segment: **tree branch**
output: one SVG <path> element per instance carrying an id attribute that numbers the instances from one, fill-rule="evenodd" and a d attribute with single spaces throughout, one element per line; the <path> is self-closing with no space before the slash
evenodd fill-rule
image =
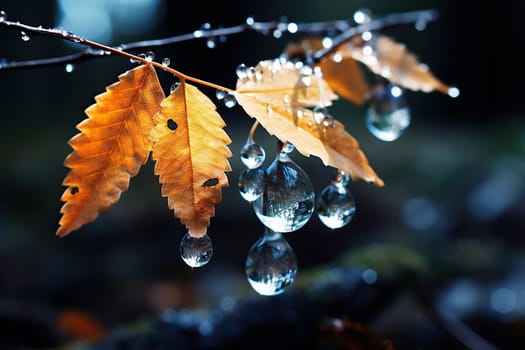
<path id="1" fill-rule="evenodd" d="M 0 17 L 0 27 L 19 31 L 25 38 L 39 35 L 57 38 L 79 43 L 90 47 L 82 51 L 62 56 L 22 61 L 11 61 L 4 59 L 0 62 L 0 70 L 6 70 L 30 68 L 78 63 L 89 60 L 108 56 L 112 54 L 118 54 L 125 57 L 130 57 L 125 51 L 142 50 L 146 51 L 158 47 L 165 46 L 192 40 L 207 40 L 253 31 L 266 35 L 272 33 L 277 38 L 281 36 L 284 31 L 294 34 L 308 34 L 325 35 L 339 33 L 333 40 L 333 44 L 329 47 L 318 51 L 313 58 L 313 62 L 318 62 L 324 57 L 355 36 L 367 31 L 377 30 L 393 26 L 410 23 L 427 22 L 437 19 L 438 13 L 434 10 L 417 11 L 392 14 L 372 20 L 365 24 L 356 26 L 352 20 L 340 20 L 325 22 L 297 23 L 284 21 L 262 22 L 256 22 L 250 17 L 242 24 L 230 27 L 213 29 L 209 28 L 199 29 L 194 32 L 165 38 L 133 42 L 116 46 L 92 45 L 94 43 L 71 32 L 59 29 L 30 26 L 16 21 L 10 21 L 4 17 Z"/>

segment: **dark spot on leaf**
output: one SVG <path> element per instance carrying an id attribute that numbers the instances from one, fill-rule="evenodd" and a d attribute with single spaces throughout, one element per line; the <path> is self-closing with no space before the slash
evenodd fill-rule
<path id="1" fill-rule="evenodd" d="M 76 187 L 71 187 L 70 192 L 73 196 L 74 195 L 78 193 L 79 192 L 79 188 L 75 186 Z"/>
<path id="2" fill-rule="evenodd" d="M 167 127 L 171 130 L 173 131 L 177 129 L 178 126 L 176 122 L 172 119 L 168 119 L 167 122 Z"/>
<path id="3" fill-rule="evenodd" d="M 211 178 L 213 179 L 209 179 L 203 183 L 203 186 L 210 187 L 217 185 L 219 182 L 217 178 Z"/>

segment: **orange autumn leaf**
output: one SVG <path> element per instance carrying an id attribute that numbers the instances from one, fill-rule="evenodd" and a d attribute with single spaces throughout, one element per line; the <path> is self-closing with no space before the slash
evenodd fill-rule
<path id="1" fill-rule="evenodd" d="M 404 44 L 398 43 L 389 37 L 382 35 L 376 35 L 368 42 L 355 40 L 341 47 L 337 53 L 343 57 L 350 57 L 363 63 L 373 72 L 383 77 L 392 83 L 411 90 L 418 91 L 429 92 L 436 90 L 448 94 L 450 87 L 445 84 L 435 77 L 429 69 L 427 65 L 420 63 L 415 55 L 409 52 Z"/>
<path id="2" fill-rule="evenodd" d="M 151 139 L 154 143 L 152 157 L 155 161 L 155 174 L 159 175 L 162 186 L 162 195 L 168 198 L 168 206 L 186 227 L 192 236 L 199 237 L 205 235 L 211 219 L 215 215 L 214 205 L 222 201 L 221 188 L 229 186 L 225 171 L 231 171 L 228 159 L 232 154 L 227 145 L 232 142 L 223 129 L 225 124 L 212 101 L 195 87 L 184 82 L 162 102 L 160 111 L 155 115 L 154 120 L 155 125 L 151 132 Z"/>
<path id="3" fill-rule="evenodd" d="M 383 182 L 370 166 L 357 141 L 345 131 L 344 127 L 340 122 L 333 120 L 319 120 L 319 114 L 305 107 L 312 107 L 320 104 L 326 106 L 337 97 L 323 79 L 313 75 L 306 80 L 301 68 L 289 62 L 281 63 L 274 61 L 261 61 L 255 69 L 260 73 L 251 79 L 238 79 L 235 96 L 239 104 L 243 107 L 247 114 L 259 121 L 269 134 L 274 135 L 283 142 L 291 142 L 300 153 L 307 156 L 313 155 L 319 157 L 325 165 L 331 166 L 345 172 L 355 180 L 362 179 L 383 187 Z"/>
<path id="4" fill-rule="evenodd" d="M 164 95 L 154 68 L 150 65 L 142 65 L 119 76 L 119 81 L 107 87 L 105 92 L 95 97 L 96 103 L 87 108 L 84 113 L 89 117 L 76 126 L 81 132 L 70 139 L 69 143 L 73 150 L 66 158 L 64 163 L 70 170 L 62 184 L 68 186 L 60 199 L 65 202 L 61 209 L 62 215 L 56 235 L 64 236 L 97 218 L 100 213 L 108 210 L 110 206 L 118 201 L 122 192 L 128 189 L 130 178 L 137 174 L 141 165 L 147 161 L 151 145 L 149 138 L 150 131 L 153 126 L 152 118 L 157 111 Z"/>
<path id="5" fill-rule="evenodd" d="M 322 72 L 323 78 L 336 94 L 358 105 L 363 105 L 366 101 L 370 88 L 366 80 L 359 62 L 351 57 L 344 57 L 341 55 L 329 55 L 321 60 L 317 65 L 321 68 Z M 286 50 L 287 56 L 292 58 L 305 56 L 313 56 L 316 51 L 323 49 L 322 39 L 315 37 L 305 39 L 300 42 L 289 45 Z"/>

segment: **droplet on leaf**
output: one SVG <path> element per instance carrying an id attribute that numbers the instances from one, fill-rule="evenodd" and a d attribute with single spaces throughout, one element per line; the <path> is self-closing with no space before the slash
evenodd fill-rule
<path id="1" fill-rule="evenodd" d="M 248 67 L 243 63 L 242 63 L 237 66 L 236 71 L 237 77 L 242 80 L 242 79 L 246 79 L 248 75 Z"/>
<path id="2" fill-rule="evenodd" d="M 285 239 L 281 233 L 266 229 L 264 235 L 250 248 L 245 265 L 245 271 L 249 283 L 254 290 L 261 295 L 270 296 L 281 294 L 294 282 L 297 272 L 297 259 L 295 253 L 290 245 Z"/>
<path id="3" fill-rule="evenodd" d="M 332 229 L 340 228 L 348 224 L 354 216 L 356 208 L 353 196 L 347 187 L 350 180 L 349 175 L 338 173 L 332 182 L 322 190 L 317 201 L 317 213 L 319 218 L 323 224 Z"/>
<path id="4" fill-rule="evenodd" d="M 216 96 L 217 100 L 223 100 L 226 94 L 226 92 L 222 90 L 216 90 Z"/>
<path id="5" fill-rule="evenodd" d="M 167 57 L 166 57 L 162 59 L 162 65 L 166 67 L 168 67 L 171 63 L 170 59 Z"/>
<path id="6" fill-rule="evenodd" d="M 312 184 L 308 176 L 301 167 L 290 158 L 286 152 L 282 151 L 267 169 L 266 184 L 264 192 L 258 199 L 253 202 L 253 207 L 257 216 L 264 225 L 276 232 L 290 232 L 298 230 L 306 224 L 310 218 L 313 212 L 315 203 L 315 197 Z"/>
<path id="7" fill-rule="evenodd" d="M 401 135 L 410 124 L 410 110 L 407 105 L 401 89 L 396 86 L 387 86 L 381 85 L 374 94 L 366 113 L 366 124 L 369 131 L 377 138 L 384 141 L 393 141 L 399 138 Z"/>
<path id="8" fill-rule="evenodd" d="M 210 261 L 213 254 L 213 249 L 212 242 L 210 238 L 207 234 L 201 237 L 192 237 L 188 231 L 182 239 L 180 245 L 180 251 L 181 257 L 188 266 L 193 267 L 200 267 L 206 264 Z"/>
<path id="9" fill-rule="evenodd" d="M 261 196 L 264 191 L 265 185 L 265 179 L 266 173 L 264 169 L 260 168 L 256 168 L 252 169 L 246 169 L 240 174 L 238 184 L 239 191 L 241 195 L 246 201 L 251 202 L 255 200 Z"/>

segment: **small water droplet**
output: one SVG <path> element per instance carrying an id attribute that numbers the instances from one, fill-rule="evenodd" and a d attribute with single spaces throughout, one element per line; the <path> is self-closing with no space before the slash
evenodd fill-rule
<path id="1" fill-rule="evenodd" d="M 238 78 L 242 80 L 247 78 L 248 76 L 248 67 L 243 63 L 242 63 L 238 65 L 236 69 L 236 74 Z"/>
<path id="2" fill-rule="evenodd" d="M 207 38 L 206 44 L 209 49 L 213 49 L 216 48 L 217 44 L 216 40 L 214 39 L 216 38 L 209 38 L 208 40 Z"/>
<path id="3" fill-rule="evenodd" d="M 69 63 L 65 65 L 65 70 L 67 73 L 71 73 L 75 70 L 75 66 L 73 64 Z"/>
<path id="4" fill-rule="evenodd" d="M 272 32 L 274 38 L 278 39 L 282 37 L 282 31 L 277 29 Z"/>
<path id="5" fill-rule="evenodd" d="M 266 171 L 267 175 L 265 189 L 262 195 L 252 203 L 255 212 L 260 221 L 266 226 L 271 229 L 278 232 L 290 232 L 298 230 L 308 222 L 314 210 L 315 202 L 315 196 L 312 184 L 308 176 L 304 170 L 291 159 L 284 149 L 289 150 L 291 144 L 287 143 L 283 149 L 269 166 Z"/>
<path id="6" fill-rule="evenodd" d="M 297 24 L 293 22 L 289 22 L 287 26 L 287 29 L 289 33 L 293 34 L 297 33 L 297 32 L 299 28 Z"/>
<path id="7" fill-rule="evenodd" d="M 358 25 L 369 23 L 371 19 L 371 12 L 369 9 L 363 8 L 355 11 L 353 15 L 353 20 L 354 18 L 355 23 L 360 24 Z"/>
<path id="8" fill-rule="evenodd" d="M 29 35 L 25 32 L 23 31 L 19 32 L 21 33 L 21 39 L 26 42 L 30 40 L 31 39 Z"/>
<path id="9" fill-rule="evenodd" d="M 390 86 L 381 85 L 376 91 L 366 112 L 366 125 L 369 131 L 377 138 L 384 141 L 393 141 L 399 138 L 401 135 L 410 124 L 410 112 L 403 95 L 399 90 L 394 89 Z"/>
<path id="10" fill-rule="evenodd" d="M 460 90 L 456 87 L 453 86 L 449 88 L 447 92 L 450 97 L 455 98 L 459 97 L 460 93 Z"/>
<path id="11" fill-rule="evenodd" d="M 176 81 L 178 82 L 174 82 L 170 87 L 170 93 L 173 93 L 180 85 L 180 81 Z"/>
<path id="12" fill-rule="evenodd" d="M 254 25 L 255 24 L 255 20 L 254 17 L 250 16 L 246 18 L 246 24 L 250 27 Z"/>
<path id="13" fill-rule="evenodd" d="M 170 59 L 167 57 L 166 57 L 162 59 L 162 65 L 166 67 L 168 67 L 171 63 Z"/>
<path id="14" fill-rule="evenodd" d="M 252 139 L 248 139 L 246 143 L 242 148 L 240 152 L 240 158 L 242 162 L 246 167 L 250 169 L 254 169 L 260 167 L 263 163 L 265 159 L 265 151 L 263 147 L 258 144 L 254 143 Z"/>
<path id="15" fill-rule="evenodd" d="M 132 57 L 131 59 L 130 57 L 130 63 L 134 64 L 139 62 L 139 61 Z"/>
<path id="16" fill-rule="evenodd" d="M 420 18 L 415 22 L 414 26 L 417 31 L 422 31 L 426 29 L 427 25 L 427 20 L 424 18 Z"/>
<path id="17" fill-rule="evenodd" d="M 295 146 L 291 143 L 290 142 L 286 142 L 282 144 L 281 151 L 280 151 L 282 155 L 289 154 L 295 150 Z"/>
<path id="18" fill-rule="evenodd" d="M 7 21 L 8 17 L 6 12 L 2 10 L 1 12 L 0 10 L 0 22 L 2 22 Z"/>
<path id="19" fill-rule="evenodd" d="M 224 96 L 223 100 L 224 104 L 227 108 L 233 108 L 237 103 L 236 99 L 234 95 L 230 93 L 228 93 Z"/>
<path id="20" fill-rule="evenodd" d="M 151 51 L 149 51 L 144 54 L 144 56 L 145 60 L 149 62 L 152 62 L 154 60 L 155 56 L 153 52 Z"/>
<path id="21" fill-rule="evenodd" d="M 181 257 L 188 266 L 193 267 L 200 267 L 206 264 L 210 261 L 213 254 L 213 249 L 212 242 L 210 238 L 207 234 L 201 237 L 192 237 L 188 231 L 182 239 L 180 245 L 180 251 Z"/>
<path id="22" fill-rule="evenodd" d="M 297 259 L 295 253 L 290 245 L 285 239 L 282 234 L 266 229 L 264 235 L 258 240 L 253 245 L 250 249 L 245 264 L 245 270 L 248 281 L 252 288 L 259 294 L 267 296 L 271 296 L 281 294 L 294 282 L 297 272 Z"/>
<path id="23" fill-rule="evenodd" d="M 226 95 L 226 92 L 222 90 L 216 90 L 216 96 L 217 100 L 223 100 Z"/>
<path id="24" fill-rule="evenodd" d="M 337 229 L 346 225 L 351 221 L 355 214 L 356 207 L 354 198 L 348 188 L 349 179 L 348 175 L 338 173 L 331 183 L 322 190 L 316 203 L 317 213 L 319 218 L 323 224 L 332 229 Z"/>
<path id="25" fill-rule="evenodd" d="M 246 201 L 251 202 L 255 200 L 262 195 L 264 191 L 265 183 L 265 178 L 266 174 L 264 168 L 255 168 L 251 169 L 246 169 L 240 174 L 238 184 L 239 191 L 241 195 Z"/>

